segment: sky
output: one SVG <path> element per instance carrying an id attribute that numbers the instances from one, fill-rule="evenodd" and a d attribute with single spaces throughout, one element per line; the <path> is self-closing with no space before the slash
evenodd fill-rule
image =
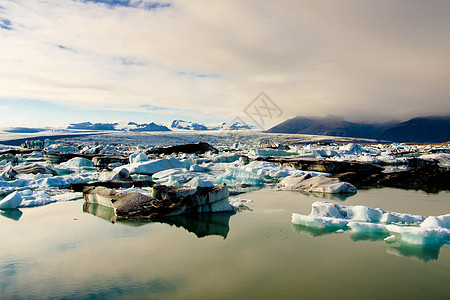
<path id="1" fill-rule="evenodd" d="M 209 123 L 240 119 L 251 123 L 247 110 L 263 92 L 280 110 L 271 121 L 275 123 L 296 116 L 341 116 L 350 121 L 372 121 L 405 120 L 417 116 L 450 115 L 450 1 L 444 0 L 354 0 L 265 0 L 191 1 L 101 0 L 0 0 L 0 126 L 58 126 L 78 122 L 113 122 L 123 120 L 139 122 L 167 122 L 178 119 Z"/>

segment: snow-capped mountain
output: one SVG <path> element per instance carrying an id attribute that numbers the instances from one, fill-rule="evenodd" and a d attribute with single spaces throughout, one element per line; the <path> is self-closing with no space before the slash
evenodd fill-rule
<path id="1" fill-rule="evenodd" d="M 181 120 L 174 120 L 170 126 L 171 129 L 180 130 L 190 130 L 194 131 L 209 130 L 247 130 L 252 128 L 248 124 L 241 122 L 236 122 L 238 121 L 227 123 L 228 122 L 218 123 L 204 124 L 193 122 Z"/>

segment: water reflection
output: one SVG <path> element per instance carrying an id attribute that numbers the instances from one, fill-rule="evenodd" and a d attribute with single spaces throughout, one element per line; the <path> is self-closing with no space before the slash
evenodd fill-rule
<path id="1" fill-rule="evenodd" d="M 420 261 L 427 262 L 433 260 L 438 260 L 439 255 L 442 245 L 415 245 L 404 243 L 400 243 L 400 245 L 393 247 L 387 248 L 386 253 L 398 256 L 407 257 L 420 260 Z"/>
<path id="2" fill-rule="evenodd" d="M 314 237 L 321 236 L 334 233 L 341 233 L 343 232 L 345 228 L 333 227 L 324 227 L 322 228 L 305 226 L 305 225 L 292 224 L 292 225 L 294 232 L 305 234 Z"/>
<path id="3" fill-rule="evenodd" d="M 199 238 L 211 235 L 216 235 L 221 236 L 225 239 L 229 232 L 229 219 L 235 213 L 229 212 L 225 212 L 221 213 L 201 214 L 189 215 L 185 215 L 165 217 L 165 218 L 157 221 L 178 227 L 182 227 L 188 231 L 193 233 Z"/>
<path id="4" fill-rule="evenodd" d="M 355 242 L 360 241 L 373 241 L 373 242 L 377 241 L 381 241 L 385 239 L 385 238 L 389 236 L 389 234 L 385 233 L 366 233 L 358 232 L 354 232 L 350 235 L 350 239 Z"/>
<path id="5" fill-rule="evenodd" d="M 112 207 L 108 207 L 101 205 L 84 202 L 83 207 L 83 212 L 88 213 L 107 221 L 114 223 L 116 222 L 116 216 L 113 208 Z"/>
<path id="6" fill-rule="evenodd" d="M 440 250 L 443 245 L 415 245 L 401 242 L 393 244 L 385 251 L 389 254 L 401 257 L 406 257 L 426 262 L 434 260 L 438 260 Z M 294 232 L 308 235 L 312 237 L 316 237 L 336 233 L 341 233 L 350 229 L 336 227 L 322 228 L 312 227 L 296 224 L 292 224 Z M 376 242 L 379 241 L 383 241 L 390 234 L 384 233 L 362 233 L 352 232 L 349 237 L 353 242 L 366 241 Z"/>
<path id="7" fill-rule="evenodd" d="M 206 236 L 215 235 L 221 236 L 225 239 L 229 232 L 229 221 L 234 212 L 224 212 L 222 213 L 209 213 L 186 215 L 170 216 L 159 218 L 156 222 L 168 224 L 172 226 L 181 227 L 201 238 Z M 154 223 L 155 221 L 137 220 L 122 220 L 118 221 L 113 208 L 86 202 L 83 205 L 83 211 L 90 214 L 112 223 L 118 223 L 136 227 L 145 225 L 150 223 Z"/>
<path id="8" fill-rule="evenodd" d="M 2 216 L 11 219 L 15 221 L 18 221 L 21 217 L 23 213 L 18 209 L 10 209 L 6 210 L 0 210 L 0 216 Z"/>
<path id="9" fill-rule="evenodd" d="M 329 193 L 311 192 L 305 192 L 302 194 L 308 195 L 327 200 L 344 201 L 351 197 L 355 195 L 356 194 L 348 193 Z"/>
<path id="10" fill-rule="evenodd" d="M 56 297 L 51 297 L 48 299 L 59 299 L 63 298 L 76 299 L 109 299 L 127 297 L 150 299 L 161 297 L 176 293 L 177 289 L 177 284 L 164 278 L 154 278 L 146 282 L 140 282 L 127 285 L 120 284 L 119 282 L 114 282 L 108 286 L 95 286 L 95 287 L 76 291 L 69 294 L 61 294 Z"/>

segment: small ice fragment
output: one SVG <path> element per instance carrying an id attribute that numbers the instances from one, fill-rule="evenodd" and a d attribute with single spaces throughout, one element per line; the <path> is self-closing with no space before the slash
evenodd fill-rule
<path id="1" fill-rule="evenodd" d="M 22 196 L 21 198 L 20 194 L 16 191 L 10 194 L 0 201 L 0 209 L 14 209 L 18 207 L 22 201 Z"/>
<path id="2" fill-rule="evenodd" d="M 398 240 L 396 239 L 395 235 L 391 235 L 387 237 L 383 240 L 389 243 L 392 243 Z"/>

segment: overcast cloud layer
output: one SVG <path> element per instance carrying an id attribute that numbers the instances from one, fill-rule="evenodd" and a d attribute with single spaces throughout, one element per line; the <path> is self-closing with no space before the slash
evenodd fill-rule
<path id="1" fill-rule="evenodd" d="M 245 115 L 241 112 L 261 91 L 265 91 L 284 112 L 282 119 L 297 115 L 310 116 L 341 115 L 351 120 L 374 120 L 405 119 L 413 116 L 450 114 L 450 1 L 443 0 L 419 1 L 410 0 L 382 1 L 247 1 L 170 1 L 166 2 L 142 1 L 3 0 L 0 4 L 0 113 L 9 109 L 1 103 L 2 99 L 33 99 L 82 108 L 138 111 L 150 105 L 163 113 L 162 108 L 189 110 L 193 121 L 192 111 L 215 118 L 228 119 Z"/>

